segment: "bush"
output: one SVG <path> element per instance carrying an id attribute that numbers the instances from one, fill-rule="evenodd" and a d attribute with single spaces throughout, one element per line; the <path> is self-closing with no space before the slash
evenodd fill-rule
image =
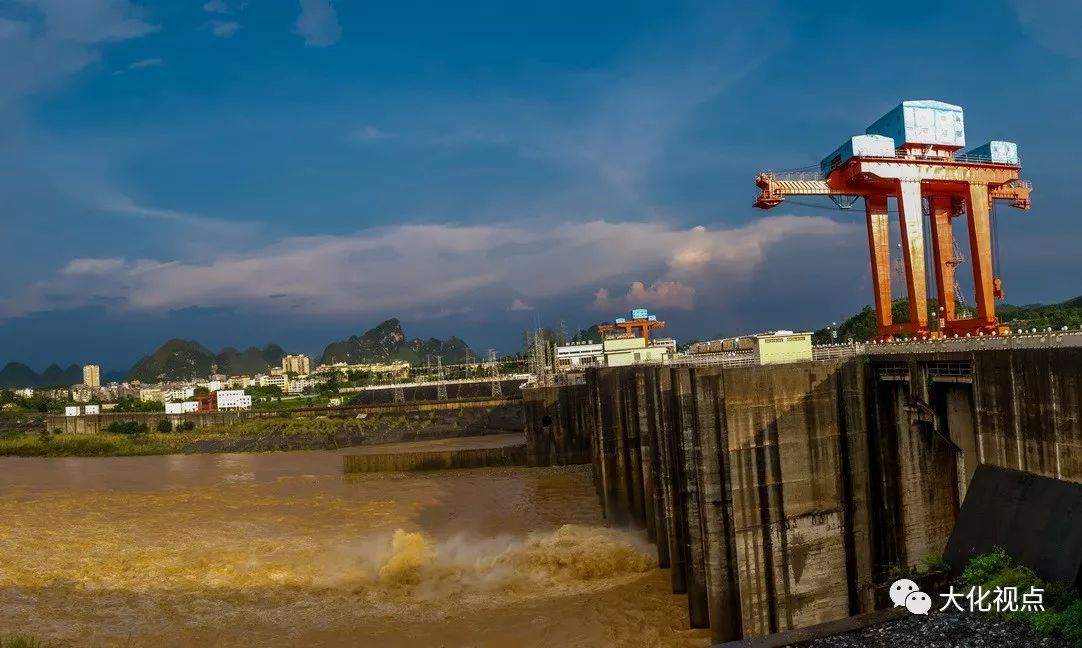
<path id="1" fill-rule="evenodd" d="M 156 426 L 156 431 L 160 433 L 169 433 L 173 431 L 173 424 L 169 420 L 163 419 L 159 420 Z"/>
<path id="2" fill-rule="evenodd" d="M 1018 611 L 990 614 L 1004 620 L 1028 623 L 1038 635 L 1063 638 L 1082 648 L 1082 603 L 1074 586 L 1067 583 L 1048 583 L 1039 578 L 1027 567 L 1015 564 L 1002 548 L 996 548 L 993 552 L 973 558 L 966 567 L 959 580 L 964 586 L 979 587 L 993 591 L 997 588 L 1016 587 L 1019 592 L 1029 591 L 1030 587 L 1043 589 L 1044 611 Z"/>
<path id="3" fill-rule="evenodd" d="M 148 432 L 148 426 L 144 423 L 132 421 L 116 421 L 107 426 L 106 431 L 111 433 L 132 435 L 136 434 L 140 434 Z"/>
<path id="4" fill-rule="evenodd" d="M 997 547 L 990 553 L 974 557 L 967 565 L 959 578 L 961 584 L 969 586 L 983 585 L 1012 565 L 1012 561 L 1003 548 Z"/>
<path id="5" fill-rule="evenodd" d="M 176 431 L 190 431 L 195 429 L 195 423 L 192 421 L 183 421 L 176 426 Z"/>
<path id="6" fill-rule="evenodd" d="M 921 559 L 921 568 L 924 573 L 937 573 L 950 571 L 950 565 L 945 561 L 941 555 L 937 554 L 928 554 Z"/>

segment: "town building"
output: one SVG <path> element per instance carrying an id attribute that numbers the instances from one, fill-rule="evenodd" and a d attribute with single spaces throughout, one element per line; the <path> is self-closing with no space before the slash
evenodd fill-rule
<path id="1" fill-rule="evenodd" d="M 70 398 L 76 402 L 84 403 L 89 402 L 99 397 L 100 388 L 94 388 L 81 385 L 73 386 L 70 392 Z"/>
<path id="2" fill-rule="evenodd" d="M 173 402 L 165 404 L 165 413 L 170 414 L 178 414 L 194 412 L 198 411 L 198 401 L 185 401 L 183 402 Z"/>
<path id="3" fill-rule="evenodd" d="M 258 381 L 259 387 L 275 386 L 279 387 L 284 393 L 288 391 L 288 378 L 284 375 L 278 374 L 280 375 L 264 375 L 259 377 Z"/>
<path id="4" fill-rule="evenodd" d="M 80 416 L 81 410 L 81 406 L 65 406 L 65 416 L 70 417 Z"/>
<path id="5" fill-rule="evenodd" d="M 187 386 L 183 386 L 179 387 L 176 387 L 163 392 L 163 400 L 166 402 L 181 401 L 193 398 L 195 394 L 195 387 Z"/>
<path id="6" fill-rule="evenodd" d="M 308 389 L 314 387 L 318 384 L 317 381 L 306 376 L 289 379 L 287 384 L 288 386 L 286 392 L 292 394 L 298 394 L 302 393 Z"/>
<path id="7" fill-rule="evenodd" d="M 96 415 L 101 413 L 101 406 L 96 404 L 90 404 L 83 407 L 83 413 L 86 415 Z"/>
<path id="8" fill-rule="evenodd" d="M 342 362 L 320 365 L 315 369 L 315 373 L 329 379 L 336 376 L 342 379 L 348 379 L 350 373 L 366 373 L 375 378 L 408 378 L 410 365 L 407 361 L 393 361 L 385 363 L 348 363 Z"/>
<path id="9" fill-rule="evenodd" d="M 252 398 L 241 390 L 221 390 L 215 393 L 217 403 L 217 409 L 221 410 L 240 409 L 250 409 L 252 405 Z"/>
<path id="10" fill-rule="evenodd" d="M 164 393 L 162 389 L 156 388 L 143 388 L 139 390 L 139 399 L 143 402 L 164 402 Z"/>
<path id="11" fill-rule="evenodd" d="M 100 378 L 100 365 L 85 365 L 83 368 L 83 384 L 89 387 L 100 387 L 101 383 Z"/>
<path id="12" fill-rule="evenodd" d="M 252 385 L 252 380 L 250 376 L 244 375 L 231 375 L 225 382 L 226 388 L 239 389 L 246 389 Z"/>
<path id="13" fill-rule="evenodd" d="M 311 360 L 307 355 L 299 354 L 291 354 L 283 357 L 282 362 L 282 369 L 286 374 L 307 375 L 311 373 Z"/>

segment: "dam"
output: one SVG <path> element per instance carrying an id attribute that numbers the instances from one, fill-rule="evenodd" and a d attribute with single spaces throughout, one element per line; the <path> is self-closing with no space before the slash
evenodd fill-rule
<path id="1" fill-rule="evenodd" d="M 690 628 L 709 628 L 714 642 L 754 637 L 827 622 L 882 608 L 882 588 L 898 575 L 918 568 L 927 557 L 941 557 L 977 466 L 992 465 L 1067 481 L 1082 482 L 1082 352 L 1071 335 L 1048 334 L 1037 341 L 1026 338 L 955 344 L 870 345 L 864 352 L 830 360 L 757 367 L 689 366 L 637 366 L 586 370 L 582 383 L 523 389 L 529 463 L 536 465 L 591 463 L 594 486 L 609 524 L 643 529 L 655 548 L 658 567 L 669 569 L 672 592 L 686 594 Z"/>

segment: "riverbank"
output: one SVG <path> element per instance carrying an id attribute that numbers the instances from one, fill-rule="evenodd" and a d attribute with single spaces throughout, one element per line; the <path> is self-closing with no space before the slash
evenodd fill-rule
<path id="1" fill-rule="evenodd" d="M 487 434 L 488 430 L 460 430 L 420 426 L 413 422 L 394 420 L 310 418 L 270 418 L 240 421 L 234 424 L 165 432 L 71 434 L 40 431 L 36 433 L 0 432 L 0 456 L 35 457 L 106 456 L 140 456 L 174 454 L 250 452 L 297 450 L 331 450 L 365 444 Z"/>

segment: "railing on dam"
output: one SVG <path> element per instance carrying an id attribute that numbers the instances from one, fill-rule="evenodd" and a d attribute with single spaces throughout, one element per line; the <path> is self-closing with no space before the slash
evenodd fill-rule
<path id="1" fill-rule="evenodd" d="M 998 336 L 972 336 L 922 340 L 882 342 L 854 342 L 842 344 L 820 345 L 813 347 L 813 360 L 832 360 L 860 355 L 925 354 L 987 350 L 1075 347 L 1082 347 L 1082 330 L 1062 330 L 1035 331 Z"/>

